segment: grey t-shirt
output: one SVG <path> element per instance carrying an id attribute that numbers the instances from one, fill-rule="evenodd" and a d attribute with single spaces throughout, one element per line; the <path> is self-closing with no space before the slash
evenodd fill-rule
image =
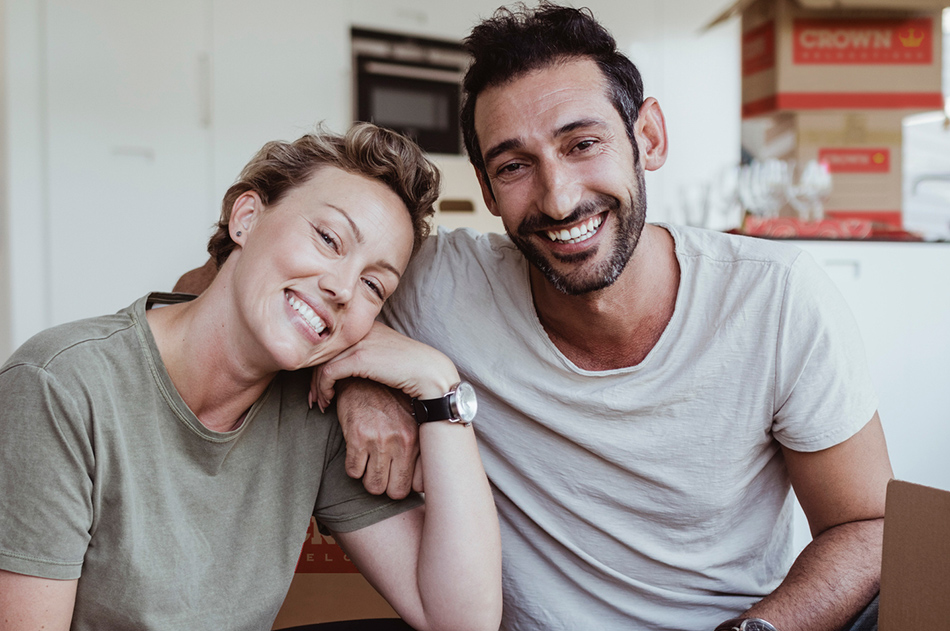
<path id="1" fill-rule="evenodd" d="M 503 630 L 547 629 L 710 629 L 747 608 L 779 585 L 791 562 L 791 495 L 781 445 L 799 451 L 823 450 L 850 437 L 870 420 L 877 406 L 856 326 L 841 296 L 811 257 L 788 245 L 669 225 L 681 274 L 673 317 L 655 347 L 638 366 L 593 372 L 577 367 L 551 343 L 535 313 L 525 259 L 506 236 L 441 231 L 423 246 L 384 312 L 394 327 L 445 352 L 479 392 L 479 415 L 475 426 L 486 472 L 492 484 L 501 522 L 505 598 Z"/>
<path id="2" fill-rule="evenodd" d="M 147 296 L 119 313 L 60 326 L 39 334 L 18 350 L 0 372 L 0 569 L 40 577 L 79 580 L 72 629 L 90 629 L 269 629 L 288 589 L 312 514 L 333 531 L 357 530 L 419 504 L 418 498 L 401 503 L 370 495 L 344 472 L 345 447 L 335 415 L 307 409 L 308 372 L 279 374 L 237 430 L 220 433 L 205 428 L 184 403 L 167 375 L 145 317 Z"/>

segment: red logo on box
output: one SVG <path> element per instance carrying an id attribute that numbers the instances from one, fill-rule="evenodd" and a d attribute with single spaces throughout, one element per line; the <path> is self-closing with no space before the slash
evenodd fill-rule
<path id="1" fill-rule="evenodd" d="M 868 65 L 889 64 L 930 65 L 933 61 L 933 23 L 931 18 L 901 20 L 826 20 L 800 19 L 794 21 L 793 38 L 793 60 L 795 64 L 837 64 Z"/>
<path id="2" fill-rule="evenodd" d="M 775 67 L 775 29 L 774 22 L 768 22 L 743 34 L 742 41 L 742 75 L 746 76 Z"/>
<path id="3" fill-rule="evenodd" d="M 302 549 L 295 572 L 298 573 L 321 574 L 359 573 L 358 569 L 331 537 L 320 534 L 316 527 L 315 519 L 312 517 L 307 533 L 307 538 Z"/>
<path id="4" fill-rule="evenodd" d="M 819 148 L 818 158 L 819 162 L 826 165 L 830 173 L 889 173 L 891 168 L 890 159 L 890 150 L 886 148 Z"/>

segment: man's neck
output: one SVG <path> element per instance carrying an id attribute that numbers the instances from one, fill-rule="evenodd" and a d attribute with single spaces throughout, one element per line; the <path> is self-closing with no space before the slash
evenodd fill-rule
<path id="1" fill-rule="evenodd" d="M 551 340 L 565 356 L 582 369 L 600 371 L 637 365 L 645 358 L 656 344 L 672 317 L 679 283 L 679 267 L 675 255 L 673 238 L 665 229 L 647 224 L 644 228 L 637 248 L 620 277 L 608 288 L 580 296 L 571 296 L 559 292 L 535 269 L 531 267 L 531 283 L 535 306 L 540 322 Z"/>

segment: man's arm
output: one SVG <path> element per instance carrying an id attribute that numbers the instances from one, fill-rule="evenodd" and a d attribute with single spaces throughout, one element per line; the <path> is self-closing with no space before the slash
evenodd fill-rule
<path id="1" fill-rule="evenodd" d="M 346 472 L 351 478 L 362 479 L 365 488 L 372 494 L 386 493 L 395 500 L 405 498 L 411 489 L 421 493 L 424 489 L 419 459 L 418 426 L 410 410 L 409 397 L 402 392 L 365 379 L 346 379 L 337 384 L 335 402 L 337 413 L 346 444 Z"/>
<path id="2" fill-rule="evenodd" d="M 67 631 L 70 625 L 75 602 L 78 580 L 55 580 L 23 575 L 0 570 L 0 631 L 34 631 L 38 629 L 53 631 Z"/>
<path id="3" fill-rule="evenodd" d="M 173 292 L 189 293 L 197 295 L 202 293 L 211 283 L 217 274 L 218 269 L 213 259 L 209 258 L 207 262 L 201 267 L 189 271 L 179 278 L 173 288 Z"/>
<path id="4" fill-rule="evenodd" d="M 766 619 L 781 631 L 812 631 L 840 629 L 862 610 L 879 592 L 886 485 L 893 475 L 879 417 L 876 412 L 869 423 L 851 438 L 833 447 L 813 453 L 798 452 L 782 447 L 792 484 L 808 520 L 814 539 L 802 552 L 780 586 L 771 594 L 748 610 L 744 616 Z"/>

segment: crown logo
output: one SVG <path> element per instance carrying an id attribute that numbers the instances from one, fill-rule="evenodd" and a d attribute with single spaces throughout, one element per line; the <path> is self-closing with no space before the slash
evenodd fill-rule
<path id="1" fill-rule="evenodd" d="M 916 48 L 920 46 L 924 38 L 924 32 L 920 30 L 919 35 L 914 35 L 918 32 L 913 28 L 909 28 L 906 34 L 899 34 L 899 39 L 905 48 Z"/>

